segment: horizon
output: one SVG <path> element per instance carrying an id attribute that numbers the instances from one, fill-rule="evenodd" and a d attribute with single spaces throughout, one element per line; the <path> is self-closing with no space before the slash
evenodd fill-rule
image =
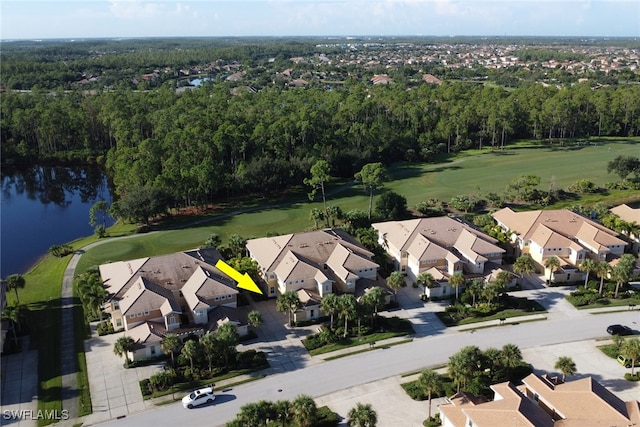
<path id="1" fill-rule="evenodd" d="M 528 1 L 504 0 L 289 0 L 184 0 L 97 0 L 83 1 L 5 0 L 0 3 L 0 41 L 91 39 L 190 38 L 251 37 L 255 38 L 318 37 L 467 37 L 634 38 L 640 37 L 640 2 L 633 0 L 550 0 Z"/>

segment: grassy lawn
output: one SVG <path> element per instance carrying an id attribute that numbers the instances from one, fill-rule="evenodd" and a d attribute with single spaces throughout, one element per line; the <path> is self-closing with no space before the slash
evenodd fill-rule
<path id="1" fill-rule="evenodd" d="M 460 326 L 483 322 L 495 320 L 525 316 L 535 314 L 547 313 L 543 308 L 539 310 L 533 311 L 526 311 L 514 309 L 508 309 L 500 311 L 490 316 L 482 317 L 470 317 L 456 321 L 446 312 L 437 312 L 436 314 L 439 318 L 447 327 L 454 326 Z"/>
<path id="2" fill-rule="evenodd" d="M 454 195 L 492 191 L 503 192 L 508 182 L 520 174 L 534 174 L 542 177 L 540 188 L 563 188 L 585 177 L 601 186 L 610 181 L 616 181 L 617 177 L 606 172 L 606 163 L 619 155 L 636 155 L 640 146 L 640 140 L 629 140 L 624 143 L 608 143 L 597 146 L 589 146 L 576 150 L 565 150 L 560 147 L 537 146 L 533 149 L 531 143 L 523 142 L 507 149 L 493 152 L 487 150 L 461 153 L 442 163 L 396 163 L 389 169 L 393 180 L 385 184 L 385 188 L 398 192 L 407 198 L 409 208 L 431 197 L 447 201 Z M 235 215 L 229 218 L 214 219 L 191 228 L 163 231 L 139 236 L 131 239 L 108 242 L 88 251 L 82 258 L 78 267 L 79 272 L 102 263 L 162 254 L 195 248 L 202 244 L 212 232 L 219 234 L 224 242 L 233 234 L 238 234 L 246 238 L 262 237 L 271 234 L 283 234 L 311 230 L 314 224 L 309 215 L 311 208 L 321 208 L 321 203 L 301 202 L 290 205 Z M 346 212 L 352 209 L 368 210 L 368 198 L 359 184 L 328 198 L 328 204 L 339 206 Z M 615 191 L 606 196 L 599 194 L 595 200 L 610 203 L 637 200 L 638 195 L 630 191 Z M 567 206 L 582 202 L 573 200 L 561 206 Z M 305 196 L 295 192 L 296 196 Z"/>
<path id="3" fill-rule="evenodd" d="M 640 297 L 632 297 L 630 298 L 616 299 L 612 299 L 602 298 L 595 302 L 596 303 L 575 307 L 578 309 L 587 309 L 609 307 L 619 307 L 622 309 L 626 308 L 629 309 L 629 305 L 633 304 L 640 307 Z"/>
<path id="4" fill-rule="evenodd" d="M 348 337 L 337 342 L 309 351 L 310 355 L 314 356 L 361 345 L 368 344 L 374 344 L 379 341 L 395 337 L 407 335 L 408 332 L 381 332 L 359 337 Z"/>
<path id="5" fill-rule="evenodd" d="M 446 201 L 456 195 L 494 191 L 502 194 L 508 182 L 521 174 L 533 174 L 542 177 L 540 188 L 564 188 L 578 180 L 586 178 L 601 186 L 607 182 L 619 180 L 617 176 L 606 173 L 607 162 L 620 155 L 637 156 L 640 145 L 640 139 L 627 139 L 621 142 L 605 142 L 601 145 L 570 149 L 558 146 L 550 147 L 526 141 L 495 152 L 488 150 L 460 153 L 438 163 L 398 163 L 390 167 L 391 180 L 384 187 L 406 196 L 409 208 L 426 199 L 435 198 Z M 321 207 L 321 202 L 305 202 L 306 189 L 298 188 L 286 194 L 279 200 L 248 198 L 242 202 L 242 207 L 273 203 L 284 203 L 281 207 L 266 208 L 226 218 L 211 217 L 205 222 L 189 228 L 169 230 L 135 236 L 129 239 L 107 241 L 98 248 L 89 249 L 82 257 L 76 273 L 81 273 L 90 267 L 107 262 L 151 256 L 195 248 L 202 244 L 212 232 L 219 234 L 224 242 L 233 234 L 239 234 L 246 238 L 261 237 L 271 233 L 282 234 L 310 230 L 314 225 L 309 215 L 310 209 Z M 31 310 L 27 321 L 31 336 L 31 348 L 39 349 L 39 410 L 61 410 L 60 343 L 60 295 L 63 273 L 69 258 L 46 257 L 24 275 L 27 285 L 20 293 L 20 301 Z M 328 204 L 342 207 L 344 212 L 354 209 L 368 210 L 368 198 L 361 186 L 355 185 L 328 198 Z M 554 207 L 597 201 L 614 204 L 638 199 L 638 195 L 628 191 L 613 191 L 607 195 L 597 195 L 587 199 L 570 201 Z M 134 233 L 136 226 L 129 224 L 117 224 L 108 230 L 108 235 L 114 237 Z M 70 243 L 77 249 L 97 240 L 94 236 Z M 79 340 L 75 345 L 80 369 L 86 369 L 82 358 L 82 344 Z M 90 403 L 87 392 L 81 391 L 80 410 Z M 79 387 L 87 388 L 86 371 L 79 373 Z M 227 213 L 239 208 L 239 203 L 222 207 Z M 495 318 L 510 317 L 518 313 L 498 313 Z M 334 189 L 346 183 L 335 181 L 330 187 Z M 10 293 L 7 300 L 10 304 L 14 302 L 14 295 Z M 485 319 L 469 319 L 468 322 L 489 320 Z M 291 200 L 302 200 L 298 203 L 286 204 Z M 80 316 L 76 316 L 76 321 L 84 321 Z"/>

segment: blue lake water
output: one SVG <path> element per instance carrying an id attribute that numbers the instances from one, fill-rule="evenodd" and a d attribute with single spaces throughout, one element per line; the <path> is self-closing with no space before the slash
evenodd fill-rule
<path id="1" fill-rule="evenodd" d="M 111 197 L 105 175 L 96 168 L 67 168 L 39 167 L 22 171 L 2 172 L 2 187 L 0 205 L 0 278 L 17 273 L 24 274 L 53 245 L 60 245 L 93 233 L 93 227 L 89 225 L 89 210 L 96 201 L 105 200 L 110 203 Z M 111 218 L 107 218 L 106 223 L 108 227 L 115 221 Z"/>

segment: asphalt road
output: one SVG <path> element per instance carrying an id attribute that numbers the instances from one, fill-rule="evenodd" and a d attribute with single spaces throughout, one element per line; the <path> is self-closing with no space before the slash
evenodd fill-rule
<path id="1" fill-rule="evenodd" d="M 541 321 L 483 329 L 474 332 L 442 333 L 417 339 L 410 343 L 350 356 L 311 366 L 305 369 L 276 375 L 219 392 L 216 401 L 212 404 L 190 410 L 183 409 L 180 403 L 157 407 L 152 410 L 102 424 L 110 426 L 148 426 L 159 425 L 220 426 L 233 419 L 243 405 L 263 399 L 273 401 L 284 399 L 291 400 L 301 393 L 316 398 L 341 390 L 446 363 L 450 355 L 467 345 L 476 345 L 481 348 L 500 347 L 507 343 L 517 344 L 521 349 L 591 339 L 606 336 L 606 326 L 615 323 L 627 324 L 637 329 L 640 324 L 640 312 L 630 311 Z M 376 408 L 377 411 L 388 410 L 402 411 L 402 408 Z"/>

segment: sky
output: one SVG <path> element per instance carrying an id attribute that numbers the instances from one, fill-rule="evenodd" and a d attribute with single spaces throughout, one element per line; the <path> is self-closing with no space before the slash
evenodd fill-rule
<path id="1" fill-rule="evenodd" d="M 110 0 L 77 0 L 71 1 L 39 0 L 0 0 L 0 39 L 101 38 L 258 36 L 419 36 L 547 36 L 640 37 L 640 0 L 362 0 Z"/>

